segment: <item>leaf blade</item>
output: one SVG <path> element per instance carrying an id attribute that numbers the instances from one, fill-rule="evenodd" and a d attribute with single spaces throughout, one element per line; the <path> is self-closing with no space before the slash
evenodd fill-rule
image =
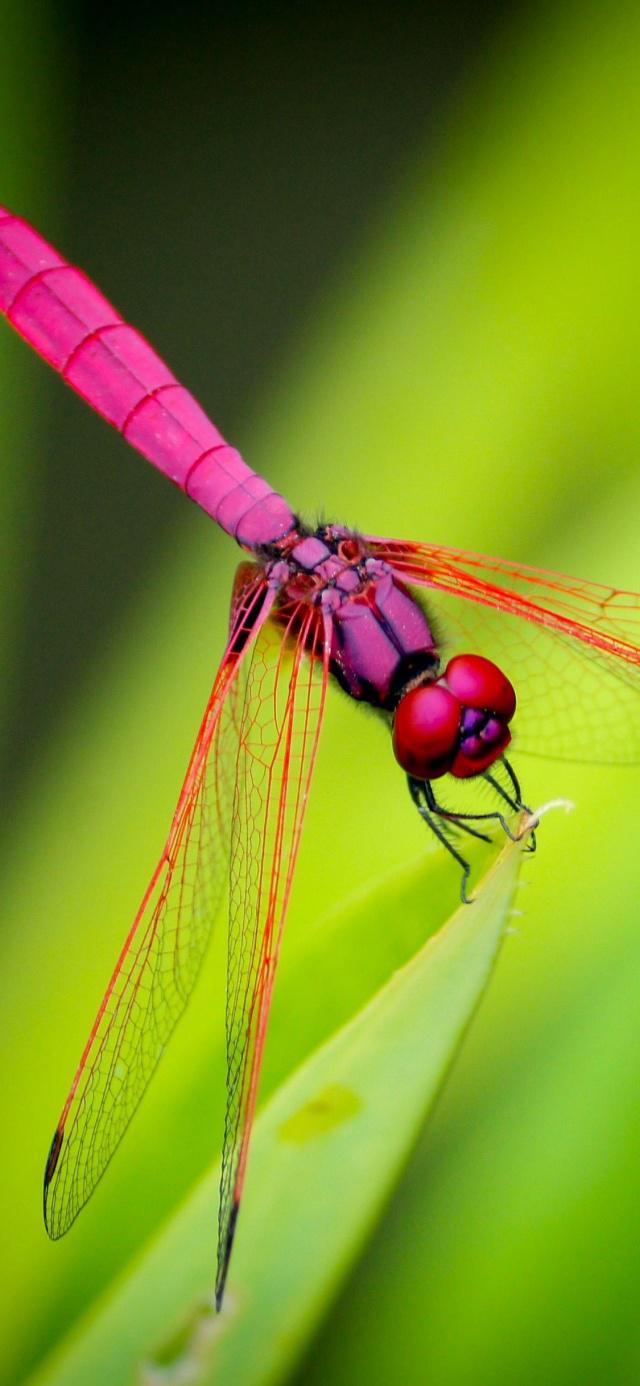
<path id="1" fill-rule="evenodd" d="M 489 979 L 501 943 L 519 864 L 519 850 L 510 843 L 485 877 L 473 908 L 460 906 L 448 923 L 345 1025 L 311 1055 L 277 1091 L 256 1122 L 252 1161 L 226 1305 L 218 1318 L 211 1309 L 218 1169 L 211 1172 L 111 1296 L 32 1379 L 34 1386 L 73 1386 L 91 1379 L 95 1386 L 130 1377 L 137 1367 L 139 1382 L 178 1382 L 186 1368 L 204 1386 L 221 1380 L 255 1386 L 278 1380 L 300 1350 L 376 1219 L 414 1142 Z"/>

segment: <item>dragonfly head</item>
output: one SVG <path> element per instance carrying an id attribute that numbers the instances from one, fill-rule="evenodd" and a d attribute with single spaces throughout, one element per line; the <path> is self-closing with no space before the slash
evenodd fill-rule
<path id="1" fill-rule="evenodd" d="M 480 655 L 462 654 L 451 659 L 443 673 L 434 681 L 422 683 L 406 692 L 396 707 L 393 728 L 393 747 L 396 758 L 405 771 L 415 779 L 432 780 L 448 772 L 458 778 L 469 778 L 484 771 L 503 753 L 511 739 L 509 724 L 516 709 L 516 696 L 511 683 L 494 663 Z"/>

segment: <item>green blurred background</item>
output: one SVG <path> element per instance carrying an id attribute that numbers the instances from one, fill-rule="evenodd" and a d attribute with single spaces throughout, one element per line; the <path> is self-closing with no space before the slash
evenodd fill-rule
<path id="1" fill-rule="evenodd" d="M 2 201 L 38 224 L 154 342 L 236 445 L 304 513 L 354 521 L 368 531 L 454 543 L 640 589 L 639 231 L 640 15 L 635 5 L 362 6 L 88 6 L 4 0 L 1 106 Z M 54 1123 L 125 927 L 158 852 L 224 636 L 234 547 L 77 401 L 7 330 L 0 333 L 0 426 L 4 668 L 0 1092 L 4 1105 L 1 1333 L 4 1381 L 22 1381 L 161 1225 L 217 1151 L 222 1112 L 221 943 L 145 1104 L 99 1193 L 65 1243 L 49 1245 L 40 1220 L 41 1173 Z M 521 899 L 523 917 L 433 1120 L 372 1240 L 299 1367 L 299 1382 L 626 1382 L 638 1380 L 640 985 L 636 774 L 521 760 L 517 763 L 530 802 L 563 793 L 578 803 L 573 818 L 548 820 Z M 357 886 L 423 852 L 424 840 L 380 727 L 332 697 L 292 904 L 263 1092 L 297 1063 L 296 1036 L 279 1004 L 323 913 Z"/>

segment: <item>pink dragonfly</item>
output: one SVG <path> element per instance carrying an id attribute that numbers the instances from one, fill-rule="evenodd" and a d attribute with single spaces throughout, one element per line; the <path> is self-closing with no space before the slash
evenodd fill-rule
<path id="1" fill-rule="evenodd" d="M 331 523 L 310 527 L 243 461 L 142 337 L 122 319 L 85 276 L 66 262 L 29 224 L 0 208 L 0 307 L 9 321 L 88 403 L 233 537 L 250 558 L 240 563 L 233 588 L 228 641 L 200 727 L 165 845 L 108 983 L 53 1138 L 44 1175 L 45 1223 L 52 1239 L 65 1233 L 93 1191 L 133 1116 L 196 980 L 221 895 L 228 884 L 227 1093 L 220 1196 L 216 1301 L 220 1308 L 239 1209 L 275 973 L 329 680 L 336 680 L 351 698 L 376 707 L 391 729 L 393 748 L 419 813 L 460 865 L 464 900 L 469 872 L 460 834 L 485 837 L 493 819 L 511 833 L 507 816 L 523 808 L 518 781 L 505 755 L 518 696 L 517 737 L 521 749 L 566 758 L 632 763 L 640 752 L 640 596 L 549 572 L 436 545 L 368 536 Z M 491 788 L 496 807 L 478 813 L 464 798 L 465 785 L 480 781 Z M 420 593 L 438 593 L 437 618 Z M 445 777 L 445 805 L 433 785 Z"/>

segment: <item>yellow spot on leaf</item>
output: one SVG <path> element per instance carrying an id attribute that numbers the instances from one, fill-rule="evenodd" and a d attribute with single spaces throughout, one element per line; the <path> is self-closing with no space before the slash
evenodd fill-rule
<path id="1" fill-rule="evenodd" d="M 357 1115 L 362 1106 L 361 1099 L 351 1090 L 340 1084 L 333 1084 L 325 1088 L 284 1122 L 279 1129 L 281 1139 L 292 1142 L 303 1142 L 317 1138 L 335 1127 Z"/>

